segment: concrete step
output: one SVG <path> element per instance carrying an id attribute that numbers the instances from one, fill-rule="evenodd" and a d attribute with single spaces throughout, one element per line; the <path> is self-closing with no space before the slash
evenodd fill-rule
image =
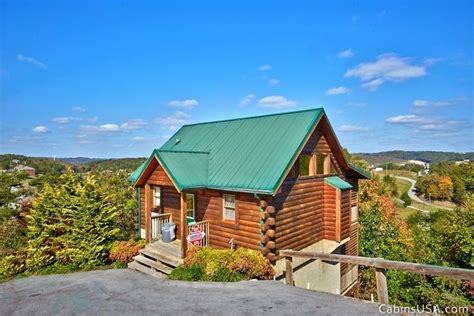
<path id="1" fill-rule="evenodd" d="M 151 268 L 160 272 L 164 274 L 169 275 L 173 269 L 170 267 L 158 261 L 152 260 L 142 255 L 138 255 L 133 258 L 133 260 L 143 265 Z"/>
<path id="2" fill-rule="evenodd" d="M 131 269 L 141 272 L 145 274 L 151 275 L 151 276 L 163 279 L 167 277 L 167 275 L 152 269 L 141 264 L 135 261 L 128 263 L 128 268 Z"/>

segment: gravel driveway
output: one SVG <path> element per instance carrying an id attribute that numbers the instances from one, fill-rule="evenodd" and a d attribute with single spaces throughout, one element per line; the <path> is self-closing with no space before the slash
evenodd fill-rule
<path id="1" fill-rule="evenodd" d="M 264 314 L 285 315 L 317 314 L 322 315 L 380 315 L 376 304 L 324 293 L 311 291 L 288 286 L 276 281 L 249 281 L 234 283 L 209 283 L 183 282 L 157 279 L 128 269 L 72 273 L 64 275 L 37 276 L 20 279 L 0 284 L 0 315 L 155 315 L 159 314 L 176 315 L 202 314 L 209 315 L 260 315 Z"/>

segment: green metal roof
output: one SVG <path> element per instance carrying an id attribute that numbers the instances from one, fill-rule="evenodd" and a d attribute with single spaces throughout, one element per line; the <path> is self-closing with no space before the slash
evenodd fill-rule
<path id="1" fill-rule="evenodd" d="M 180 190 L 192 188 L 207 187 L 208 181 L 208 176 L 209 152 L 174 151 L 156 150 L 154 152 L 159 158 L 167 172 L 173 179 L 175 184 L 179 187 Z"/>
<path id="2" fill-rule="evenodd" d="M 135 182 L 139 179 L 150 159 L 156 155 L 181 191 L 190 188 L 203 187 L 214 189 L 271 194 L 275 191 L 287 168 L 293 161 L 313 127 L 324 112 L 322 108 L 308 110 L 204 123 L 185 125 L 160 148 L 154 151 L 151 157 L 130 176 L 130 181 Z"/>
<path id="3" fill-rule="evenodd" d="M 352 185 L 351 185 L 345 181 L 340 178 L 336 176 L 331 176 L 333 177 L 328 177 L 324 178 L 324 182 L 329 185 L 337 189 L 343 190 L 352 188 Z"/>
<path id="4" fill-rule="evenodd" d="M 187 125 L 182 126 L 163 146 L 153 152 L 151 156 L 130 176 L 129 180 L 134 183 L 138 181 L 149 162 L 155 156 L 180 190 L 184 190 L 199 187 L 204 188 L 253 193 L 272 194 L 277 190 L 280 183 L 285 175 L 285 171 L 292 165 L 310 133 L 324 113 L 322 108 L 308 110 L 267 115 Z"/>

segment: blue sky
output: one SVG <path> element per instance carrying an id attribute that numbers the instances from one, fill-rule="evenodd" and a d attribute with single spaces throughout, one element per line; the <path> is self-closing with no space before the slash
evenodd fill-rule
<path id="1" fill-rule="evenodd" d="M 183 124 L 319 107 L 324 107 L 342 145 L 352 152 L 373 152 L 396 149 L 417 150 L 473 151 L 473 9 L 471 1 L 330 1 L 160 2 L 77 1 L 60 4 L 50 1 L 2 1 L 0 9 L 1 152 L 43 156 L 133 157 L 149 155 L 153 148 L 158 147 Z"/>

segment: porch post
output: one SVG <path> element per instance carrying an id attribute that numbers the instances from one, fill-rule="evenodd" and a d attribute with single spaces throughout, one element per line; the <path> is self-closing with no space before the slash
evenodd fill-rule
<path id="1" fill-rule="evenodd" d="M 186 194 L 183 192 L 181 192 L 181 212 L 180 216 L 181 236 L 181 247 L 182 257 L 183 259 L 186 255 L 187 249 L 187 239 L 186 241 L 187 233 L 187 213 Z"/>
<path id="2" fill-rule="evenodd" d="M 148 243 L 151 241 L 151 201 L 152 203 L 151 194 L 151 188 L 149 184 L 145 184 L 145 194 L 144 198 L 145 202 L 144 204 L 145 210 L 144 209 L 145 219 L 145 242 Z"/>

